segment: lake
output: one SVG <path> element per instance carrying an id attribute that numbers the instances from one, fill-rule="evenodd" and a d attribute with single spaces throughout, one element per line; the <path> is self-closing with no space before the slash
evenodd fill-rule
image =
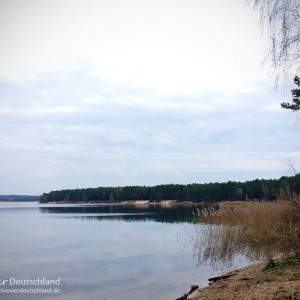
<path id="1" fill-rule="evenodd" d="M 199 235 L 202 229 L 211 225 L 201 224 L 194 224 L 193 214 L 196 210 L 195 206 L 174 205 L 170 206 L 154 205 L 145 205 L 141 206 L 105 204 L 101 205 L 57 204 L 19 203 L 0 203 L 0 238 L 1 242 L 0 253 L 0 299 L 63 299 L 138 300 L 142 299 L 173 300 L 183 295 L 191 284 L 207 285 L 208 279 L 222 271 L 243 266 L 250 262 L 238 253 L 229 266 L 225 263 L 213 264 L 207 259 L 199 262 Z"/>

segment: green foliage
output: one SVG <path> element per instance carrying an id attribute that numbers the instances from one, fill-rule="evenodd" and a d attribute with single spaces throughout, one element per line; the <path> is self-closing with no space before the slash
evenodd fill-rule
<path id="1" fill-rule="evenodd" d="M 280 191 L 289 187 L 291 192 L 300 193 L 300 174 L 290 177 L 283 177 L 277 180 L 273 179 L 268 180 L 264 179 L 241 182 L 228 181 L 227 183 L 211 183 L 199 184 L 195 183 L 186 185 L 180 184 L 169 184 L 153 186 L 135 186 L 113 187 L 102 187 L 82 189 L 53 191 L 49 193 L 44 193 L 39 200 L 44 203 L 49 202 L 94 202 L 99 203 L 118 202 L 132 200 L 146 200 L 150 201 L 173 200 L 180 202 L 184 201 L 203 202 L 217 202 L 231 200 L 238 200 L 242 201 L 250 199 L 263 200 L 274 200 L 280 195 Z"/>
<path id="2" fill-rule="evenodd" d="M 270 261 L 268 261 L 264 269 L 263 270 L 265 271 L 272 268 L 276 266 L 275 262 L 274 262 L 272 258 Z"/>
<path id="3" fill-rule="evenodd" d="M 295 76 L 294 81 L 294 83 L 299 87 L 296 89 L 291 90 L 292 94 L 294 98 L 293 97 L 293 102 L 292 104 L 288 103 L 281 103 L 281 107 L 287 109 L 291 109 L 292 111 L 296 111 L 300 110 L 300 78 L 297 76 Z"/>
<path id="4" fill-rule="evenodd" d="M 280 267 L 280 271 L 282 275 L 285 273 L 285 267 L 290 266 L 294 266 L 300 263 L 300 258 L 296 257 L 289 257 L 276 261 L 276 262 L 272 259 L 269 261 L 267 263 L 264 269 L 265 270 L 267 270 L 276 267 Z"/>

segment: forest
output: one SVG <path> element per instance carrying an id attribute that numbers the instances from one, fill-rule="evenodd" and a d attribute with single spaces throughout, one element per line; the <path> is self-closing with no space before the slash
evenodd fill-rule
<path id="1" fill-rule="evenodd" d="M 134 200 L 147 200 L 151 202 L 158 202 L 164 200 L 173 200 L 179 202 L 189 201 L 198 202 L 208 202 L 256 200 L 274 200 L 280 197 L 284 191 L 288 190 L 293 192 L 300 193 L 300 174 L 292 176 L 284 176 L 279 179 L 259 179 L 243 182 L 239 182 L 229 181 L 225 183 L 208 183 L 176 184 L 167 184 L 152 186 L 135 186 L 113 187 L 100 187 L 94 188 L 72 189 L 53 191 L 41 195 L 39 200 L 41 203 L 56 202 L 70 202 L 113 203 Z"/>

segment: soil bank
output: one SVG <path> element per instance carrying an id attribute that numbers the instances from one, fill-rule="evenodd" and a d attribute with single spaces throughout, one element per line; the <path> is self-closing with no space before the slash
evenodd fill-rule
<path id="1" fill-rule="evenodd" d="M 188 297 L 188 299 L 199 300 L 281 300 L 285 299 L 300 300 L 300 256 L 293 256 L 293 257 L 255 264 L 241 269 L 226 273 L 226 275 L 234 275 L 229 277 L 218 280 L 206 287 L 198 290 Z"/>

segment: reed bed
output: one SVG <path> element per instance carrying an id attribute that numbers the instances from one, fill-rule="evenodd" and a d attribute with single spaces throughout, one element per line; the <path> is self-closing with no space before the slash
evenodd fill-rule
<path id="1" fill-rule="evenodd" d="M 195 241 L 195 249 L 197 253 L 199 263 L 210 260 L 212 264 L 219 262 L 230 264 L 234 256 L 238 253 L 242 254 L 252 260 L 268 258 L 278 254 L 287 254 L 300 251 L 300 209 L 296 206 L 285 200 L 279 200 L 271 202 L 267 201 L 225 202 L 216 207 L 216 206 L 203 209 L 199 213 L 200 222 L 208 225 L 199 235 L 199 239 Z"/>
<path id="2" fill-rule="evenodd" d="M 240 235 L 241 241 L 246 242 L 275 243 L 280 243 L 284 242 L 293 243 L 299 242 L 300 236 L 300 210 L 289 202 L 284 200 L 279 200 L 271 202 L 263 201 L 261 202 L 251 201 L 227 204 L 226 202 L 221 204 L 218 209 L 212 207 L 202 210 L 200 217 L 203 222 L 213 224 L 220 224 L 226 226 L 241 226 Z"/>

